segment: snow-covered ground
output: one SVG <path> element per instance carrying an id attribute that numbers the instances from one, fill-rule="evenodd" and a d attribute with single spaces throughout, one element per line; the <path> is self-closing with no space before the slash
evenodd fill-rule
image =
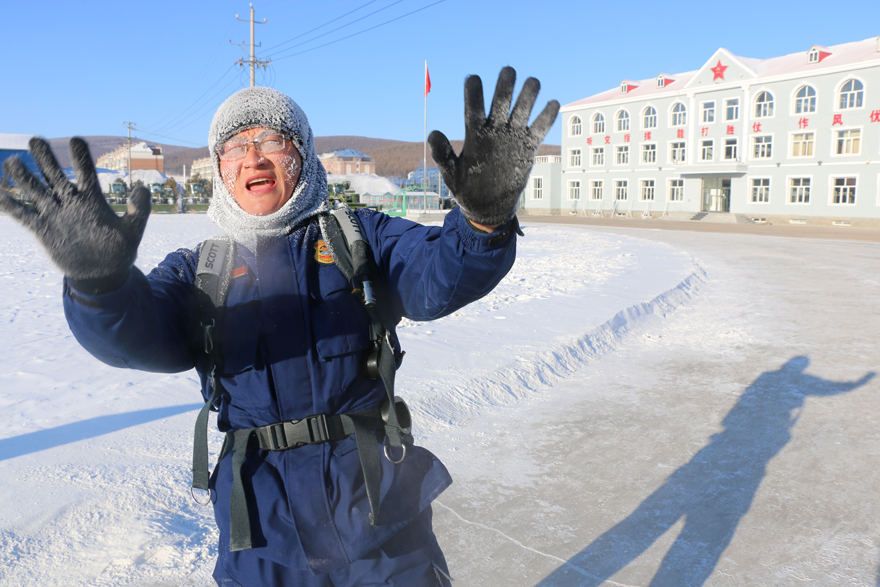
<path id="1" fill-rule="evenodd" d="M 397 386 L 416 414 L 416 438 L 446 462 L 457 482 L 436 502 L 434 523 L 458 585 L 647 585 L 656 572 L 656 585 L 875 585 L 880 548 L 880 498 L 872 495 L 879 463 L 877 381 L 865 378 L 878 364 L 872 337 L 880 322 L 874 299 L 880 288 L 880 245 L 730 235 L 610 230 L 538 225 L 526 226 L 515 267 L 488 297 L 445 319 L 429 323 L 404 322 L 399 330 L 406 355 Z M 200 399 L 196 374 L 156 375 L 108 368 L 80 349 L 64 322 L 60 298 L 61 277 L 22 228 L 0 216 L 0 340 L 4 341 L 0 377 L 0 585 L 209 585 L 217 537 L 210 509 L 195 505 L 189 495 L 192 428 Z M 204 215 L 151 217 L 137 261 L 147 270 L 177 246 L 191 246 L 217 231 Z"/>

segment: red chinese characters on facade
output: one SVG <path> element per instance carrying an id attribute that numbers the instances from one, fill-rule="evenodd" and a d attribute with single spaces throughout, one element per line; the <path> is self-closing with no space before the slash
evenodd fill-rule
<path id="1" fill-rule="evenodd" d="M 644 140 L 651 140 L 651 131 L 646 131 L 644 134 Z"/>
<path id="2" fill-rule="evenodd" d="M 605 136 L 605 144 L 610 144 L 610 136 Z"/>
<path id="3" fill-rule="evenodd" d="M 588 145 L 592 145 L 593 139 L 592 141 L 592 137 L 588 137 L 586 142 L 587 142 Z"/>
<path id="4" fill-rule="evenodd" d="M 842 118 L 842 114 L 835 114 L 834 116 L 833 114 L 833 119 L 832 126 L 837 125 L 843 125 Z"/>
<path id="5" fill-rule="evenodd" d="M 701 130 L 701 136 L 708 136 L 708 127 L 702 127 Z"/>
<path id="6" fill-rule="evenodd" d="M 628 134 L 624 134 L 624 142 L 630 142 L 630 134 L 626 133 Z"/>
<path id="7" fill-rule="evenodd" d="M 735 130 L 734 125 L 727 125 L 726 134 L 730 135 L 734 135 L 735 134 Z"/>
<path id="8" fill-rule="evenodd" d="M 799 119 L 798 124 L 799 128 L 803 129 L 808 127 L 808 119 L 804 117 L 803 117 Z"/>
<path id="9" fill-rule="evenodd" d="M 871 113 L 870 118 L 871 123 L 875 122 L 880 122 L 880 110 L 873 110 Z"/>
<path id="10" fill-rule="evenodd" d="M 684 138 L 684 129 L 677 129 L 677 132 L 676 137 L 680 139 Z"/>
<path id="11" fill-rule="evenodd" d="M 753 123 L 753 132 L 761 132 L 761 123 L 757 122 Z"/>

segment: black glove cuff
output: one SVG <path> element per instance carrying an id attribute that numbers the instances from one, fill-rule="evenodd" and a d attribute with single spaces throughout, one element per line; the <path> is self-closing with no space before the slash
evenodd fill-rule
<path id="1" fill-rule="evenodd" d="M 72 288 L 82 293 L 90 295 L 99 295 L 113 291 L 119 288 L 126 282 L 130 275 L 130 267 L 118 272 L 105 276 L 97 278 L 75 279 L 67 276 L 67 280 Z"/>

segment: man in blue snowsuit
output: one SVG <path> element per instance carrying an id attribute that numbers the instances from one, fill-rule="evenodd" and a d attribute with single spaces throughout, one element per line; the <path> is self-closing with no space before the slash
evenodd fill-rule
<path id="1" fill-rule="evenodd" d="M 206 401 L 213 396 L 219 429 L 227 434 L 227 444 L 209 482 L 220 536 L 219 557 L 213 574 L 219 585 L 285 585 L 324 586 L 392 585 L 413 587 L 448 585 L 449 573 L 431 527 L 431 502 L 452 482 L 447 471 L 429 451 L 412 445 L 410 436 L 389 453 L 387 443 L 398 430 L 377 426 L 367 432 L 372 451 L 363 451 L 365 414 L 376 412 L 387 396 L 383 379 L 368 374 L 364 361 L 376 347 L 369 314 L 328 251 L 330 216 L 325 172 L 316 155 L 312 132 L 304 113 L 288 96 L 268 88 L 249 88 L 235 93 L 217 111 L 208 136 L 215 169 L 214 196 L 208 214 L 231 244 L 230 271 L 222 275 L 227 290 L 216 354 L 208 354 L 196 281 L 204 251 L 179 249 L 146 276 L 132 264 L 150 211 L 148 191 L 135 189 L 124 217 L 116 217 L 101 194 L 87 145 L 77 138 L 70 143 L 78 185 L 68 182 L 45 142 L 35 138 L 30 147 L 46 183 L 31 175 L 17 159 L 7 164 L 6 171 L 35 204 L 32 209 L 3 194 L 0 206 L 34 231 L 47 253 L 65 273 L 64 308 L 72 331 L 84 348 L 109 365 L 159 372 L 199 371 Z M 434 157 L 460 206 L 447 215 L 443 227 L 427 227 L 365 209 L 356 212 L 378 282 L 381 316 L 396 363 L 402 358 L 392 327 L 403 317 L 424 321 L 442 317 L 490 292 L 510 269 L 515 259 L 516 206 L 537 149 L 555 119 L 559 104 L 551 101 L 530 128 L 527 124 L 540 84 L 530 77 L 511 113 L 515 72 L 507 67 L 501 73 L 489 117 L 484 114 L 481 80 L 473 75 L 465 83 L 467 136 L 461 155 L 455 155 L 445 137 L 435 130 L 430 139 Z M 299 422 L 313 425 L 317 418 L 336 431 L 314 441 L 267 449 L 257 437 Z M 368 469 L 360 452 L 378 453 L 378 497 L 371 500 Z"/>

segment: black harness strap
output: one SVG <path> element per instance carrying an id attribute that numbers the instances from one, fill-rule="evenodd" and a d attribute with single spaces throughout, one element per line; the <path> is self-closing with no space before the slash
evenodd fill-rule
<path id="1" fill-rule="evenodd" d="M 203 243 L 199 253 L 199 260 L 196 275 L 197 300 L 200 311 L 200 322 L 204 332 L 205 353 L 211 358 L 211 371 L 209 375 L 210 396 L 198 414 L 195 427 L 193 450 L 193 478 L 192 489 L 209 490 L 207 427 L 209 411 L 215 408 L 223 393 L 218 374 L 223 368 L 223 360 L 220 351 L 219 336 L 235 255 L 235 243 L 225 239 L 209 239 Z"/>

